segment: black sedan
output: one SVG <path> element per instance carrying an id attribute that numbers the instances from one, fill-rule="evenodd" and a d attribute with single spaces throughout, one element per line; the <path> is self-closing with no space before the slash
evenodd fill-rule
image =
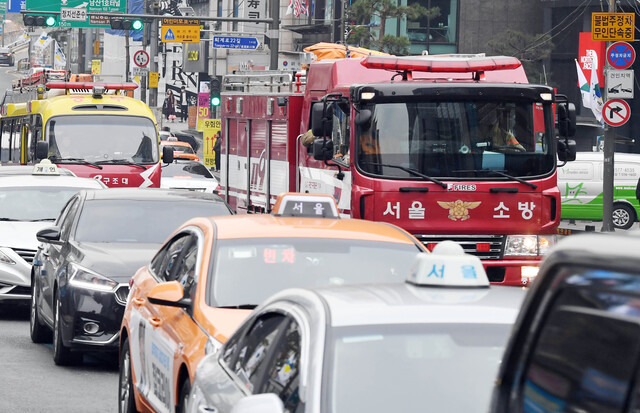
<path id="1" fill-rule="evenodd" d="M 97 191 L 87 190 L 78 192 L 64 207 L 54 226 L 41 230 L 37 236 L 42 243 L 37 252 L 33 263 L 30 332 L 33 342 L 39 343 L 49 341 L 53 331 L 53 359 L 57 365 L 72 364 L 81 360 L 82 351 L 117 351 L 119 330 L 129 290 L 129 280 L 139 268 L 147 264 L 161 245 L 177 227 L 190 218 L 202 216 L 231 215 L 231 209 L 218 195 L 194 192 L 153 189 L 125 188 Z"/>
<path id="2" fill-rule="evenodd" d="M 9 66 L 14 66 L 15 62 L 15 58 L 14 54 L 10 48 L 6 47 L 0 47 L 0 64 L 5 64 Z"/>

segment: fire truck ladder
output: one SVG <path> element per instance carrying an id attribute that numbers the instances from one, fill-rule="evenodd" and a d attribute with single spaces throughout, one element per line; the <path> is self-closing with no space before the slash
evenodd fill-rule
<path id="1" fill-rule="evenodd" d="M 296 85 L 297 78 L 294 72 L 270 71 L 262 71 L 258 74 L 255 72 L 238 72 L 224 77 L 222 84 L 223 91 L 228 92 L 253 93 L 261 92 L 274 93 L 292 93 L 297 92 L 296 88 L 305 85 L 306 78 L 300 76 L 300 84 Z"/>

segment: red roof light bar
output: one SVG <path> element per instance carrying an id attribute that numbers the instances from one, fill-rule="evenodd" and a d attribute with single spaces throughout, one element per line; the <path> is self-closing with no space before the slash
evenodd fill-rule
<path id="1" fill-rule="evenodd" d="M 501 70 L 515 69 L 521 66 L 521 62 L 517 58 L 505 56 L 460 58 L 462 57 L 416 57 L 368 56 L 360 63 L 367 68 L 401 71 L 415 71 L 439 73 L 468 73 Z"/>
<path id="2" fill-rule="evenodd" d="M 104 83 L 82 82 L 48 82 L 46 85 L 47 89 L 63 89 L 67 90 L 80 89 L 92 90 L 94 86 L 104 87 L 105 90 L 134 90 L 138 88 L 137 84 L 132 82 L 128 83 Z"/>

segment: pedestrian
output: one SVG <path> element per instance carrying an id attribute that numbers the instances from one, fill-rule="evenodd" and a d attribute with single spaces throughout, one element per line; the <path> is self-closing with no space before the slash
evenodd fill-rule
<path id="1" fill-rule="evenodd" d="M 180 102 L 181 118 L 180 122 L 186 122 L 188 118 L 188 99 L 186 90 L 185 86 L 181 86 L 180 98 Z"/>
<path id="2" fill-rule="evenodd" d="M 215 162 L 214 169 L 217 171 L 221 170 L 220 169 L 220 161 L 221 139 L 221 135 L 219 130 L 216 135 L 216 139 L 213 148 L 214 153 L 215 157 Z"/>
<path id="3" fill-rule="evenodd" d="M 163 104 L 163 114 L 165 115 L 166 119 L 171 121 L 172 123 L 175 119 L 175 97 L 173 94 L 172 90 L 168 90 L 168 93 Z"/>

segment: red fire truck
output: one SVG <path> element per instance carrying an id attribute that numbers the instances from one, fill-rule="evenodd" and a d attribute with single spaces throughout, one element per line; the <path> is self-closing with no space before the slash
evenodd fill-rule
<path id="1" fill-rule="evenodd" d="M 537 273 L 537 263 L 554 242 L 560 217 L 560 202 L 556 179 L 556 158 L 566 162 L 576 155 L 569 137 L 575 132 L 575 112 L 572 104 L 560 100 L 549 86 L 529 84 L 520 62 L 515 57 L 457 56 L 373 57 L 321 61 L 313 62 L 303 78 L 300 73 L 251 72 L 226 76 L 223 80 L 222 111 L 221 188 L 228 202 L 239 212 L 270 212 L 278 194 L 288 191 L 333 194 L 342 214 L 349 217 L 394 223 L 412 233 L 429 248 L 446 239 L 457 241 L 470 253 L 481 257 L 492 282 L 514 285 L 527 284 Z M 555 128 L 554 110 L 557 106 L 558 132 Z"/>

